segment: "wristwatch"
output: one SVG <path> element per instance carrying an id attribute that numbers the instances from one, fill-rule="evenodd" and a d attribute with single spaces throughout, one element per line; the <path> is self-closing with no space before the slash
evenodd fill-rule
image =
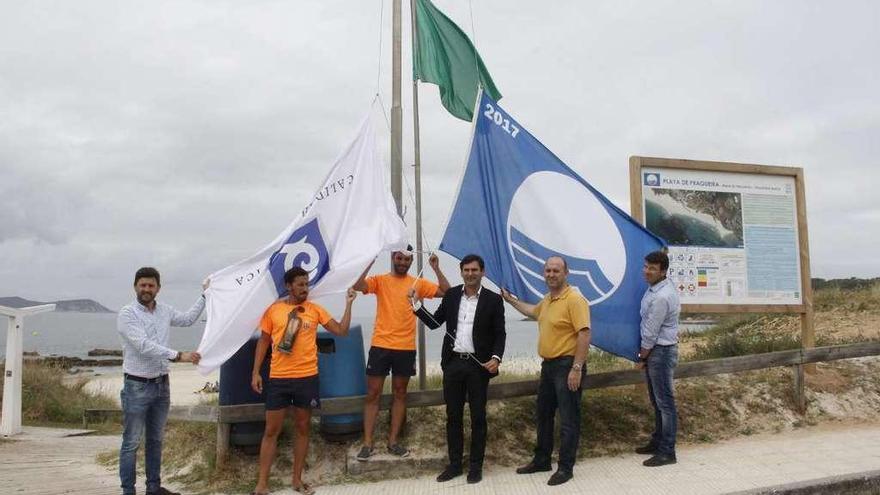
<path id="1" fill-rule="evenodd" d="M 577 364 L 573 364 L 571 369 L 575 371 L 581 371 L 583 365 L 580 363 L 575 363 Z"/>
<path id="2" fill-rule="evenodd" d="M 172 362 L 177 362 L 180 360 L 181 356 L 181 352 L 179 350 L 176 355 L 173 359 L 169 360 Z"/>

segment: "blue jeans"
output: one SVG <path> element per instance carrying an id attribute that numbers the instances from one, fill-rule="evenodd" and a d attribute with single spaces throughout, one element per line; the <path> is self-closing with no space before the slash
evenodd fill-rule
<path id="1" fill-rule="evenodd" d="M 673 381 L 674 372 L 678 359 L 678 345 L 669 346 L 655 346 L 649 354 L 645 368 L 648 393 L 655 411 L 655 429 L 652 436 L 651 443 L 658 454 L 675 456 L 675 446 L 677 430 L 677 415 L 675 403 Z"/>
<path id="2" fill-rule="evenodd" d="M 554 442 L 554 424 L 556 411 L 558 408 L 561 422 L 558 470 L 567 473 L 572 473 L 578 450 L 581 418 L 580 411 L 583 382 L 582 375 L 581 388 L 573 392 L 568 389 L 568 378 L 573 362 L 572 355 L 542 361 L 540 380 L 536 406 L 537 442 L 534 452 L 533 463 L 541 467 L 550 466 Z M 581 372 L 586 374 L 586 365 Z"/>
<path id="3" fill-rule="evenodd" d="M 157 492 L 160 488 L 160 477 L 163 434 L 170 404 L 170 390 L 167 378 L 160 383 L 141 382 L 126 378 L 123 389 L 120 394 L 123 413 L 123 434 L 119 460 L 119 472 L 123 494 L 132 495 L 136 493 L 135 485 L 136 479 L 136 463 L 137 451 L 142 437 L 145 437 L 145 467 L 147 492 Z"/>

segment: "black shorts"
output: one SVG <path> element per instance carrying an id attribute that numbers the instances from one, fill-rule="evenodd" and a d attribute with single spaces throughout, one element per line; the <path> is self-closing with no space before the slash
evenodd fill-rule
<path id="1" fill-rule="evenodd" d="M 415 375 L 415 365 L 416 351 L 399 350 L 395 350 L 372 346 L 369 351 L 366 374 L 370 376 L 387 376 L 390 370 L 393 376 L 405 376 L 410 377 Z"/>
<path id="2" fill-rule="evenodd" d="M 265 388 L 266 395 L 265 410 L 279 410 L 291 406 L 305 409 L 320 408 L 319 385 L 318 374 L 309 377 L 299 378 L 269 378 Z"/>

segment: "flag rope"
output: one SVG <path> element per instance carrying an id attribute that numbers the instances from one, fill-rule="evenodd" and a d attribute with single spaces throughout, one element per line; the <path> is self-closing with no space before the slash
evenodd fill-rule
<path id="1" fill-rule="evenodd" d="M 473 353 L 468 352 L 459 354 L 466 354 L 477 363 L 481 366 L 485 366 L 485 363 L 480 362 Z M 425 312 L 432 321 L 432 322 L 440 327 L 441 325 L 426 308 Z M 445 335 L 449 337 L 454 343 L 457 338 L 449 333 L 444 325 L 444 330 Z M 421 307 L 424 308 L 424 306 Z"/>
<path id="2" fill-rule="evenodd" d="M 472 5 L 472 0 L 468 0 L 471 26 L 471 34 L 473 41 L 472 43 L 474 51 L 474 57 L 475 69 L 478 79 L 478 85 L 482 87 L 482 74 L 479 69 L 479 53 L 477 49 L 477 41 L 475 29 L 474 19 Z M 476 116 L 476 111 L 474 115 Z"/>

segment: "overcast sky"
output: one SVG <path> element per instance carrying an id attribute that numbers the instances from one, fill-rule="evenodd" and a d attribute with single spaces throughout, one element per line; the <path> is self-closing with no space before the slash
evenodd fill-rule
<path id="1" fill-rule="evenodd" d="M 17 295 L 37 300 L 88 297 L 116 309 L 131 299 L 132 274 L 141 265 L 155 265 L 163 274 L 164 300 L 183 306 L 197 296 L 202 277 L 251 254 L 273 239 L 305 204 L 369 108 L 377 88 L 390 105 L 390 0 L 367 1 L 111 1 L 3 1 L 0 17 L 0 296 Z M 876 193 L 880 147 L 880 3 L 873 1 L 551 1 L 473 0 L 474 31 L 467 0 L 435 0 L 435 4 L 471 34 L 503 96 L 501 104 L 551 150 L 622 208 L 629 212 L 628 156 L 638 155 L 800 166 L 805 169 L 813 276 L 823 277 L 880 276 L 880 202 Z M 435 85 L 420 86 L 425 233 L 432 245 L 440 239 L 469 143 L 470 125 L 444 112 Z M 409 22 L 404 33 L 404 149 L 407 164 L 412 157 Z M 448 272 L 457 272 L 453 259 L 443 257 Z M 379 26 L 384 37 L 380 63 Z"/>

